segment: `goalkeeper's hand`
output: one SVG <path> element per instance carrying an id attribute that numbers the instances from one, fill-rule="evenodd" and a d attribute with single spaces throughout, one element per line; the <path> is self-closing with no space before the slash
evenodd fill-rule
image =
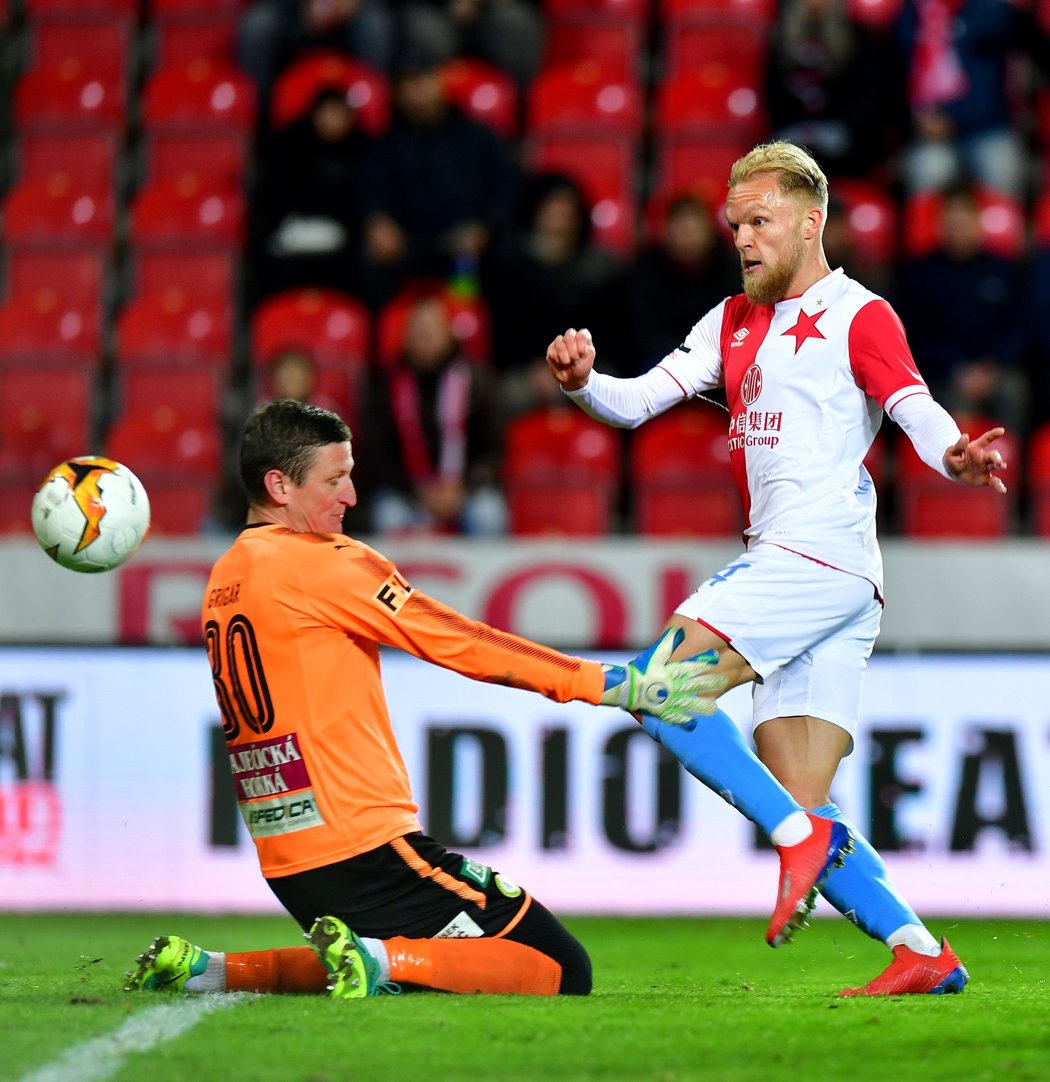
<path id="1" fill-rule="evenodd" d="M 673 662 L 669 659 L 674 650 L 684 639 L 684 632 L 679 628 L 670 628 L 649 648 L 625 666 L 602 665 L 605 675 L 605 691 L 600 701 L 602 705 L 619 706 L 630 713 L 641 712 L 673 724 L 685 724 L 697 715 L 711 715 L 715 709 L 715 697 L 726 689 L 727 677 L 710 672 L 718 660 L 717 652 L 712 650 L 688 659 Z"/>

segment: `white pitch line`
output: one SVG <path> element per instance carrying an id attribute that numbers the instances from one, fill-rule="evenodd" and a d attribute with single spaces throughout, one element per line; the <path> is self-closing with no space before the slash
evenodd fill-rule
<path id="1" fill-rule="evenodd" d="M 172 1040 L 191 1028 L 208 1013 L 234 1006 L 248 998 L 246 993 L 196 995 L 168 1004 L 158 1005 L 136 1013 L 113 1033 L 97 1037 L 69 1048 L 53 1061 L 23 1077 L 20 1082 L 104 1082 L 117 1072 L 130 1054 L 147 1051 L 161 1043 Z"/>

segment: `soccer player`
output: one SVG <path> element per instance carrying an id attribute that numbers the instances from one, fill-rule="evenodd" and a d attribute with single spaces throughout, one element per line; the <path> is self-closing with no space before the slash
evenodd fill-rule
<path id="1" fill-rule="evenodd" d="M 932 398 L 912 358 L 901 323 L 887 303 L 827 263 L 821 240 L 828 204 L 827 178 L 811 155 L 793 144 L 777 142 L 756 147 L 732 165 L 725 213 L 741 263 L 744 293 L 723 300 L 696 323 L 681 345 L 639 378 L 617 379 L 594 371 L 595 348 L 589 331 L 572 329 L 554 339 L 547 351 L 548 366 L 566 394 L 590 415 L 615 426 L 633 428 L 685 399 L 724 387 L 729 407 L 729 452 L 746 512 L 745 551 L 681 603 L 667 625 L 685 632 L 677 655 L 716 650 L 729 687 L 753 681 L 753 733 L 760 758 L 803 807 L 845 823 L 829 792 L 840 760 L 851 752 L 859 714 L 863 674 L 880 626 L 883 598 L 882 563 L 875 532 L 876 494 L 863 462 L 886 411 L 905 432 L 926 464 L 949 479 L 1005 493 L 1000 452 L 990 445 L 1004 432 L 997 427 L 971 440 Z M 838 910 L 894 953 L 888 969 L 861 988 L 845 989 L 843 995 L 962 992 L 969 974 L 945 940 L 938 941 L 888 882 L 883 860 L 852 826 L 856 850 L 843 866 L 832 870 L 820 890 Z M 706 783 L 735 726 L 718 710 L 682 728 L 645 717 L 645 729 Z M 764 803 L 743 777 L 728 791 L 712 786 L 755 820 Z"/>
<path id="2" fill-rule="evenodd" d="M 203 602 L 202 625 L 240 806 L 270 889 L 308 935 L 310 946 L 227 954 L 203 950 L 177 936 L 159 936 L 139 958 L 127 988 L 209 991 L 330 992 L 343 999 L 390 991 L 396 982 L 454 992 L 588 994 L 592 972 L 586 951 L 544 907 L 511 881 L 479 862 L 448 851 L 422 832 L 407 775 L 393 732 L 380 676 L 380 644 L 391 645 L 472 678 L 532 690 L 557 701 L 582 700 L 683 723 L 712 709 L 726 677 L 707 673 L 715 657 L 668 662 L 680 633 L 674 631 L 624 668 L 568 656 L 469 619 L 413 588 L 381 553 L 341 533 L 344 512 L 356 502 L 350 431 L 337 415 L 315 406 L 284 399 L 260 408 L 247 421 L 241 449 L 241 474 L 249 500 L 248 525 L 212 569 Z M 742 742 L 725 769 L 748 777 L 775 810 L 783 888 L 770 923 L 771 935 L 787 936 L 820 880 L 848 846 L 847 829 L 829 819 L 804 814 Z"/>

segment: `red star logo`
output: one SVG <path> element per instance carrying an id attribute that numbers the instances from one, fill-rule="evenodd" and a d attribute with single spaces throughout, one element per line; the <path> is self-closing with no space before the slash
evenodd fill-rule
<path id="1" fill-rule="evenodd" d="M 783 333 L 783 336 L 794 335 L 796 342 L 794 351 L 796 355 L 804 341 L 810 337 L 824 339 L 825 337 L 816 326 L 817 321 L 825 313 L 826 309 L 821 310 L 810 316 L 800 309 L 796 324 Z"/>

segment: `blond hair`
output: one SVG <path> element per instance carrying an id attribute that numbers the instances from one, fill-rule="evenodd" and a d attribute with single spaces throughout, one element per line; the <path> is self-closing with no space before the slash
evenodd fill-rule
<path id="1" fill-rule="evenodd" d="M 758 145 L 734 163 L 729 174 L 729 189 L 759 174 L 771 173 L 776 175 L 779 191 L 785 195 L 800 193 L 804 199 L 810 200 L 826 214 L 828 206 L 828 182 L 825 174 L 811 155 L 802 148 L 791 143 L 781 141 Z"/>

